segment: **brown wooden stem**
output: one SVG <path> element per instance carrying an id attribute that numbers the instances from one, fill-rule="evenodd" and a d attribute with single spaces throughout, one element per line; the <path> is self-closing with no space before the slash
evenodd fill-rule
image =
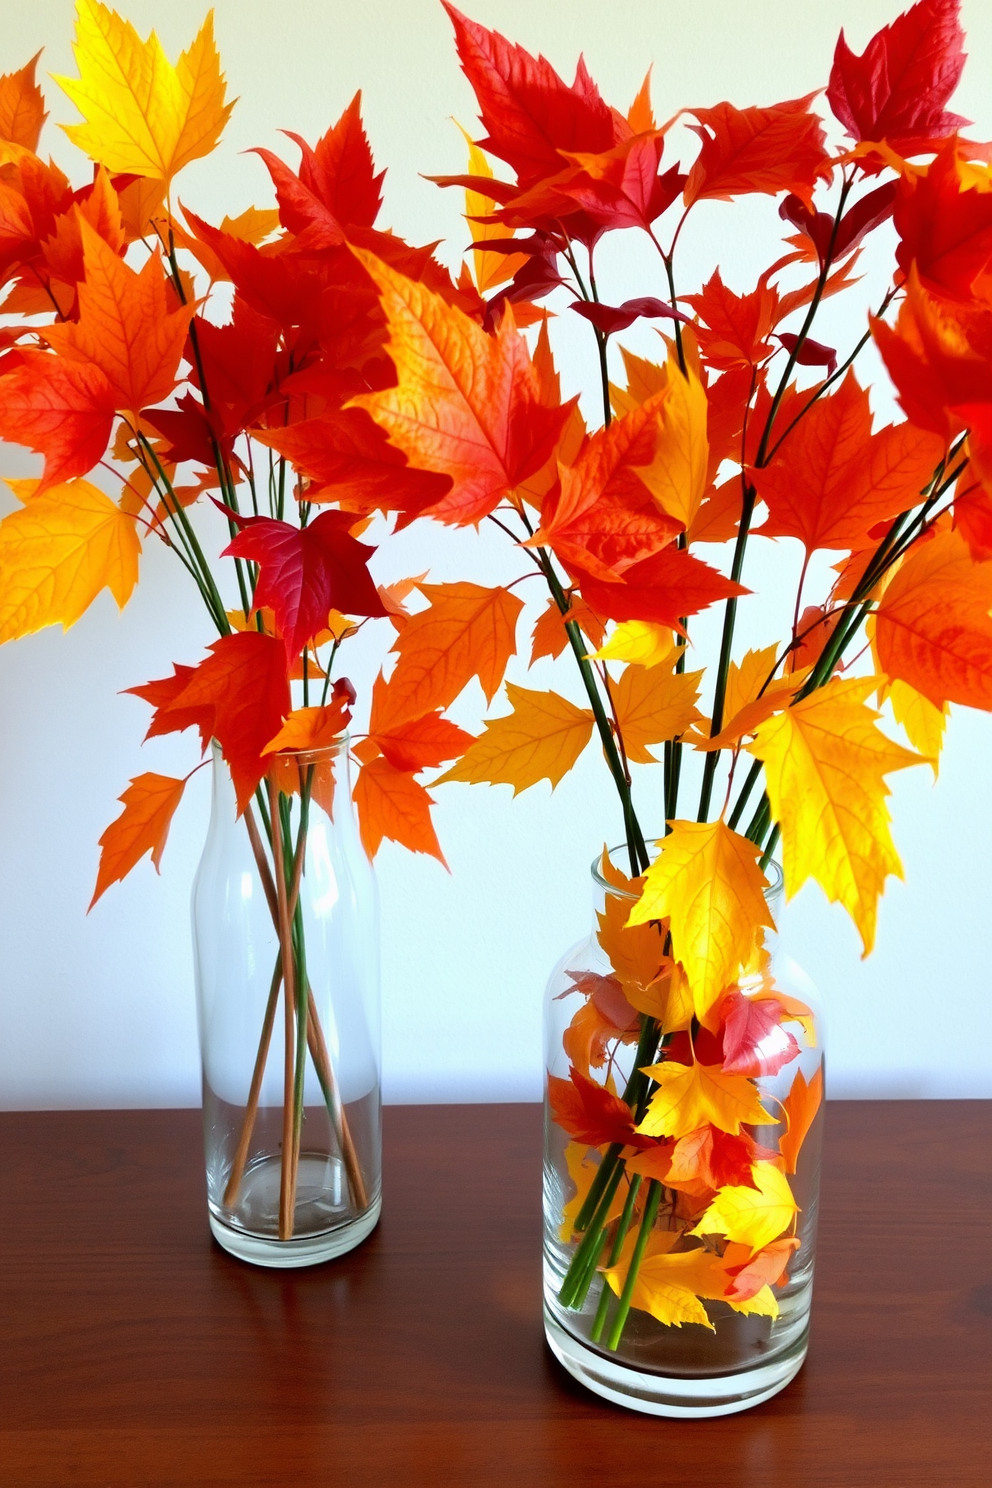
<path id="1" fill-rule="evenodd" d="M 368 1196 L 349 1125 L 337 1089 L 327 1045 L 316 1008 L 312 990 L 308 985 L 307 1031 L 310 1053 L 325 1095 L 325 1099 L 341 1152 L 354 1204 L 360 1212 L 368 1207 Z"/>
<path id="2" fill-rule="evenodd" d="M 288 1239 L 292 1237 L 295 1205 L 294 1122 L 294 1078 L 295 996 L 293 951 L 283 859 L 283 850 L 278 788 L 270 776 L 268 783 L 277 902 L 277 924 L 281 951 L 285 1017 L 284 1049 L 284 1095 L 279 1224 L 279 1239 Z"/>
<path id="3" fill-rule="evenodd" d="M 281 958 L 274 970 L 267 1001 L 261 1036 L 255 1061 L 249 1095 L 238 1144 L 229 1178 L 223 1196 L 223 1202 L 226 1207 L 231 1207 L 235 1204 L 243 1175 L 255 1122 L 263 1077 L 269 1050 L 279 992 L 282 980 Z"/>

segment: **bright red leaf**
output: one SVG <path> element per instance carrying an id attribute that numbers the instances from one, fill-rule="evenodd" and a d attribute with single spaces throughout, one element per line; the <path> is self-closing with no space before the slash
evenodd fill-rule
<path id="1" fill-rule="evenodd" d="M 952 134 L 967 121 L 943 108 L 957 86 L 964 64 L 964 34 L 959 23 L 959 0 L 922 0 L 876 34 L 859 57 L 848 46 L 842 30 L 837 45 L 826 97 L 834 114 L 856 141 L 885 141 L 903 156 L 915 154 Z"/>
<path id="2" fill-rule="evenodd" d="M 303 528 L 267 517 L 235 518 L 241 530 L 223 553 L 259 563 L 260 571 L 254 597 L 256 607 L 271 606 L 290 655 L 295 657 L 310 638 L 326 627 L 331 608 L 347 615 L 382 617 L 387 613 L 366 566 L 375 549 L 357 541 L 348 530 L 355 520 L 353 514 L 337 511 L 324 511 Z"/>
<path id="3" fill-rule="evenodd" d="M 44 474 L 36 493 L 89 472 L 105 454 L 112 428 L 115 408 L 114 390 L 103 370 L 86 362 L 68 361 L 53 354 L 27 349 L 19 353 L 23 363 L 0 378 L 0 438 L 25 445 L 45 456 Z"/>
<path id="4" fill-rule="evenodd" d="M 625 1102 L 572 1066 L 569 1080 L 549 1075 L 548 1088 L 553 1118 L 574 1140 L 593 1146 L 616 1143 L 640 1147 L 654 1146 L 653 1140 L 640 1137 L 635 1133 L 633 1112 Z"/>

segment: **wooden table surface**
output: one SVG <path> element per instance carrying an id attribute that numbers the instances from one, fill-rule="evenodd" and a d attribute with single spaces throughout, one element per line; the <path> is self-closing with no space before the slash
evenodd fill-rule
<path id="1" fill-rule="evenodd" d="M 314 1270 L 274 1274 L 232 1260 L 211 1241 L 206 1225 L 198 1111 L 0 1114 L 0 1483 L 5 1488 L 161 1488 L 199 1484 L 307 1488 L 533 1488 L 752 1488 L 987 1488 L 992 1481 L 990 1169 L 992 1102 L 836 1102 L 828 1110 L 826 1166 L 811 1348 L 805 1369 L 783 1393 L 749 1413 L 703 1422 L 666 1421 L 625 1412 L 585 1392 L 560 1369 L 544 1345 L 540 1311 L 539 1111 L 528 1105 L 393 1107 L 385 1111 L 385 1202 L 380 1228 L 358 1252 Z"/>

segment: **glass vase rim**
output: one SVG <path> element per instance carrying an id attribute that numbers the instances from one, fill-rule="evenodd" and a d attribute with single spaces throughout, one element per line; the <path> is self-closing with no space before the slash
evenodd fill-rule
<path id="1" fill-rule="evenodd" d="M 639 896 L 627 889 L 619 887 L 609 881 L 601 871 L 601 853 L 591 861 L 590 868 L 591 876 L 596 887 L 619 898 L 636 902 Z M 784 876 L 781 864 L 773 857 L 762 870 L 768 881 L 763 893 L 767 899 L 775 899 L 781 892 L 784 885 Z M 611 864 L 615 863 L 616 856 L 628 852 L 628 842 L 622 842 L 605 848 L 606 855 Z M 648 836 L 645 841 L 656 844 L 662 839 Z"/>
<path id="2" fill-rule="evenodd" d="M 273 762 L 278 760 L 308 764 L 317 764 L 347 755 L 350 747 L 350 732 L 346 730 L 329 744 L 313 748 L 297 750 L 293 749 L 273 751 L 262 756 L 266 761 Z M 210 745 L 214 759 L 224 760 L 223 747 L 215 737 L 210 740 Z"/>

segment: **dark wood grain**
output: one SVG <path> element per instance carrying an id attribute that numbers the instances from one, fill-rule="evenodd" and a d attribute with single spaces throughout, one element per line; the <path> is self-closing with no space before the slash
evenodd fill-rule
<path id="1" fill-rule="evenodd" d="M 225 1256 L 206 1231 L 198 1112 L 17 1113 L 0 1116 L 0 1480 L 4 1488 L 171 1488 L 175 1485 L 371 1488 L 599 1488 L 985 1488 L 992 1479 L 990 1387 L 992 1102 L 865 1102 L 831 1104 L 811 1351 L 806 1367 L 782 1395 L 743 1415 L 692 1424 L 637 1416 L 603 1403 L 571 1382 L 544 1347 L 540 1317 L 539 1114 L 532 1106 L 392 1107 L 385 1112 L 385 1203 L 381 1227 L 359 1252 L 322 1268 L 283 1275 L 259 1271 Z"/>

